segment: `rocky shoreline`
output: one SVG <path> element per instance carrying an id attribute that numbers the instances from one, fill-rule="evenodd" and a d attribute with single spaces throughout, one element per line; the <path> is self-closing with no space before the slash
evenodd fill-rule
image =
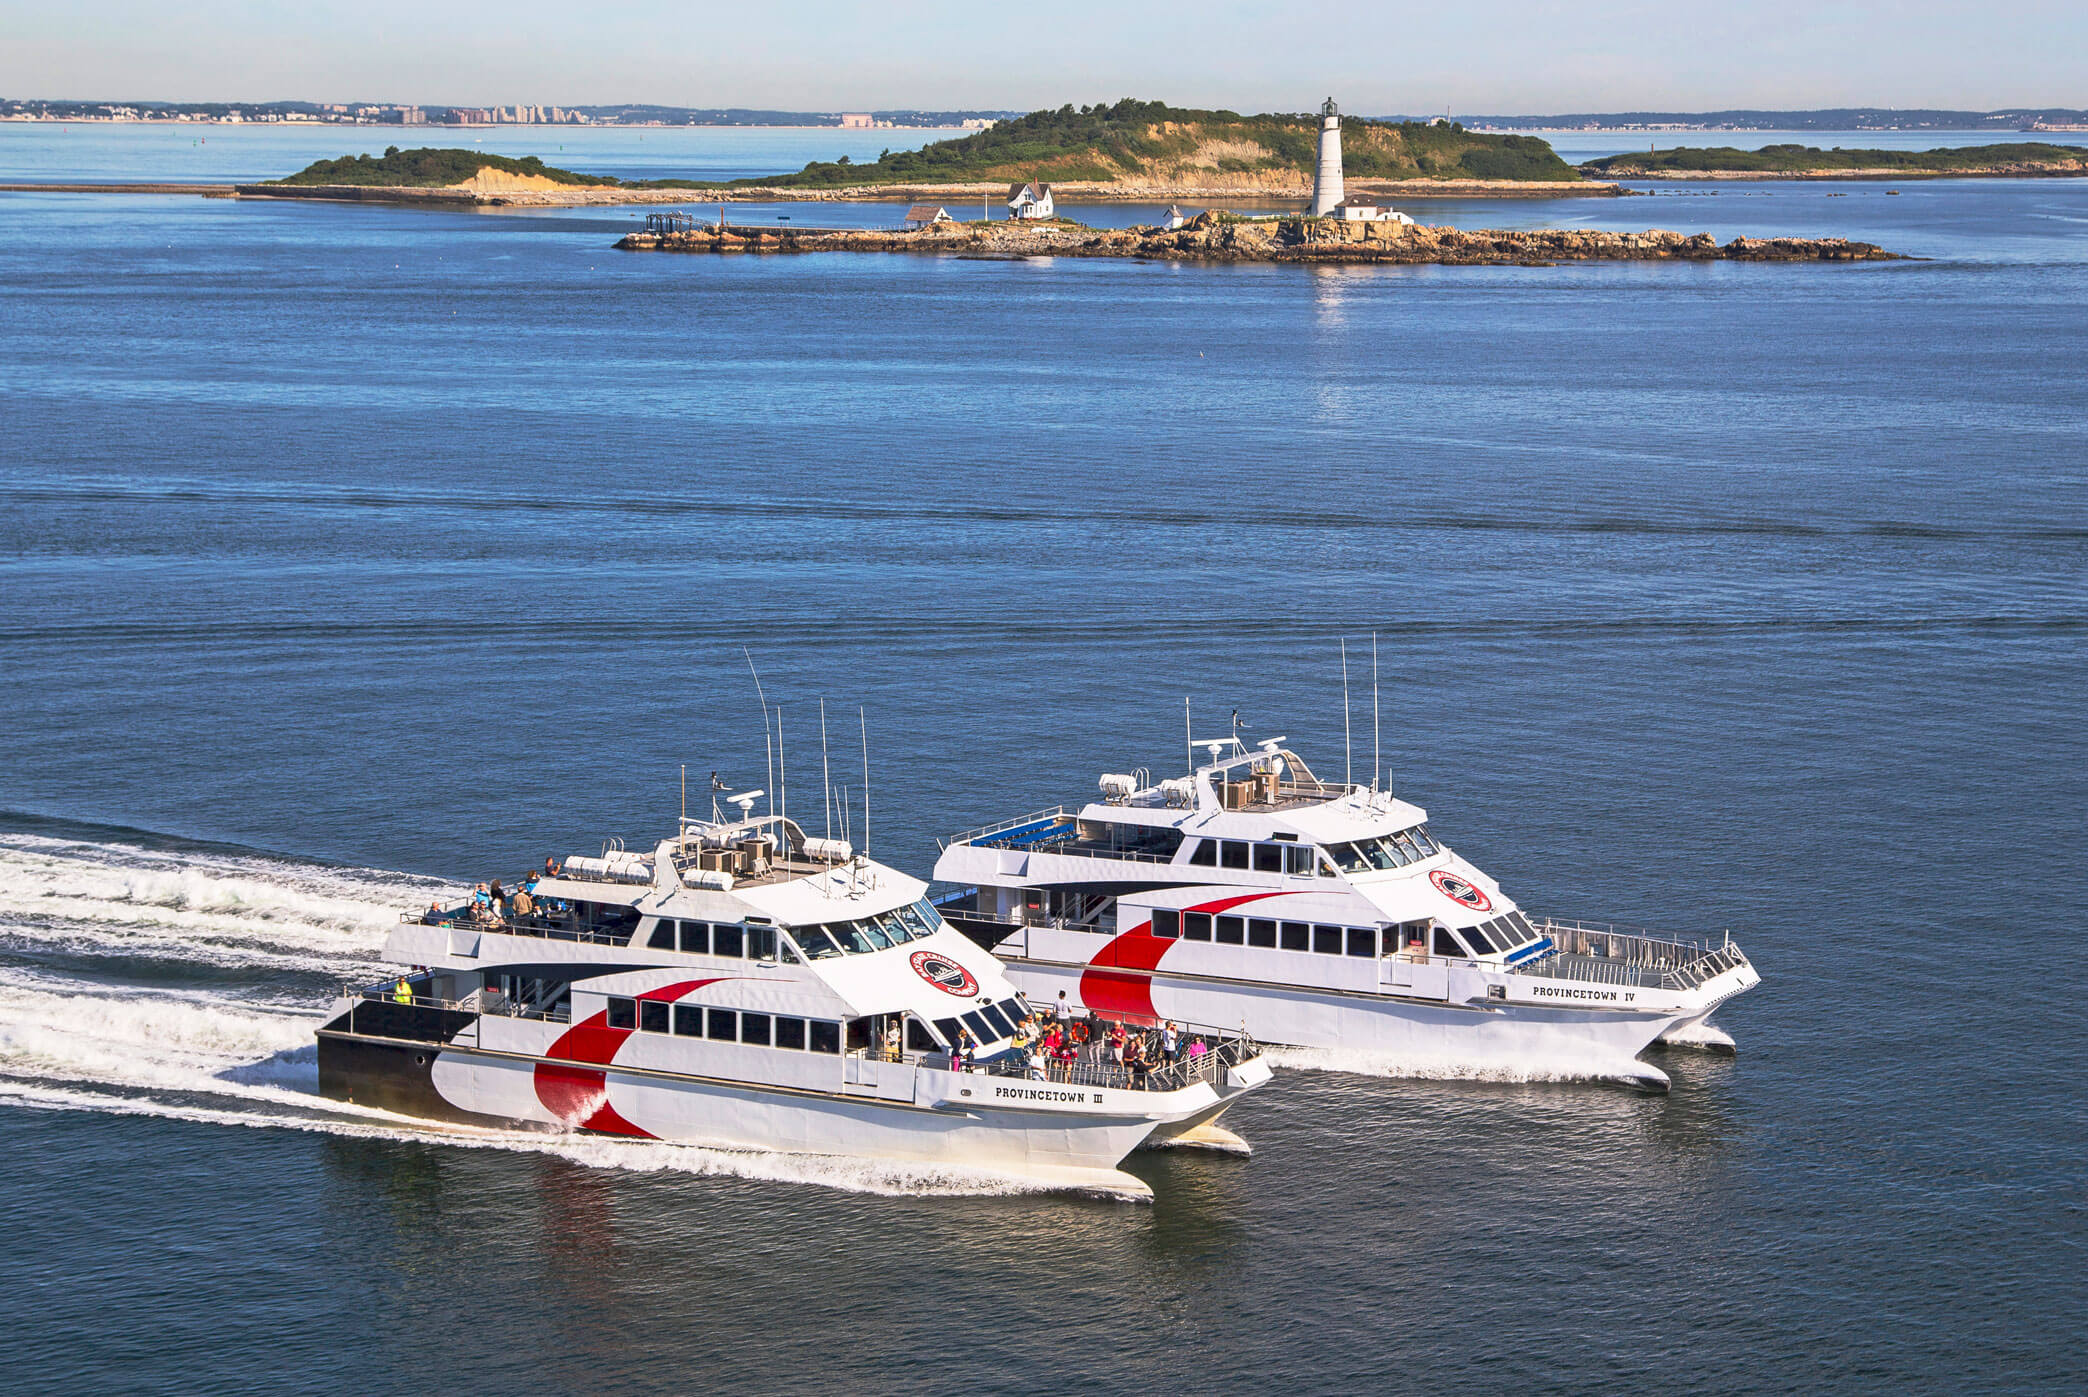
<path id="1" fill-rule="evenodd" d="M 1208 212 L 1182 228 L 1095 229 L 1068 223 L 947 223 L 916 230 L 824 230 L 704 224 L 685 231 L 628 234 L 615 245 L 623 250 L 716 253 L 906 252 L 989 258 L 1046 257 L 1115 257 L 1186 261 L 1337 264 L 1548 265 L 1570 261 L 1641 260 L 1835 262 L 1905 260 L 1872 244 L 1836 238 L 1736 238 L 1722 245 L 1707 233 L 1691 235 L 1665 230 L 1625 233 L 1590 230 L 1469 230 L 1413 224 L 1296 218 L 1248 220 L 1221 218 Z"/>

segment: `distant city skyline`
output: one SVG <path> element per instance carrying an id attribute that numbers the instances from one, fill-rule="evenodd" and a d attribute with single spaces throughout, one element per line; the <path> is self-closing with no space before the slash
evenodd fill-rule
<path id="1" fill-rule="evenodd" d="M 825 111 L 1024 109 L 1136 97 L 1239 110 L 1306 110 L 1331 92 L 1351 111 L 1524 113 L 1735 108 L 2088 106 L 2088 7 L 2040 0 L 1983 7 L 1975 24 L 1943 0 L 1862 1 L 1825 10 L 1756 2 L 1680 12 L 1647 0 L 1595 0 L 1567 9 L 1531 0 L 1501 0 L 1487 11 L 1318 0 L 1278 7 L 1227 0 L 1126 5 L 1067 0 L 1031 12 L 930 0 L 900 9 L 823 0 L 766 8 L 640 0 L 586 14 L 541 0 L 336 3 L 277 8 L 247 0 L 210 0 L 175 8 L 123 0 L 59 8 L 0 0 L 0 96 L 21 99 L 403 103 L 482 107 L 635 103 Z"/>

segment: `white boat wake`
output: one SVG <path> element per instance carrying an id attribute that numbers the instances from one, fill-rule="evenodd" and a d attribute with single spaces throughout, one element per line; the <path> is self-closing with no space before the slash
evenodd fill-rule
<path id="1" fill-rule="evenodd" d="M 0 833 L 0 1108 L 96 1113 L 549 1155 L 592 1167 L 795 1184 L 886 1196 L 998 1196 L 1066 1191 L 1064 1182 L 901 1161 L 720 1150 L 661 1142 L 428 1122 L 318 1097 L 314 1033 L 333 982 L 374 980 L 385 970 L 376 953 L 400 911 L 456 889 L 433 879 L 232 854 L 172 852 L 131 844 Z"/>

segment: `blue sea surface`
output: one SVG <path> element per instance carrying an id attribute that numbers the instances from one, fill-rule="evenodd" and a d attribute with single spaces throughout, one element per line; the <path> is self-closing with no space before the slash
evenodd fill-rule
<path id="1" fill-rule="evenodd" d="M 1332 268 L 830 255 L 730 258 L 616 253 L 630 209 L 483 212 L 47 194 L 0 195 L 0 1192 L 10 1221 L 0 1343 L 14 1390 L 953 1389 L 1647 1392 L 2077 1390 L 2088 1380 L 2081 935 L 2088 904 L 2088 181 L 1667 187 L 1648 199 L 1431 206 L 1429 220 L 1854 236 L 1922 259 L 1881 264 Z M 1536 911 L 1737 938 L 1765 981 L 1719 1013 L 1739 1055 L 1652 1054 L 1676 1085 L 1657 1098 L 1577 1081 L 1419 1079 L 1389 1064 L 1303 1059 L 1228 1117 L 1255 1156 L 1135 1155 L 1151 1205 L 1006 1191 L 966 1178 L 585 1140 L 465 1140 L 310 1110 L 312 1025 L 340 984 L 371 976 L 391 919 L 446 887 L 667 828 L 680 790 L 767 782 L 747 652 L 782 711 L 795 814 L 818 823 L 821 697 L 859 841 L 925 876 L 941 835 L 1091 792 L 1099 771 L 1176 770 L 1185 695 L 1200 726 L 1288 736 L 1324 774 L 1345 769 L 1340 641 L 1347 640 L 1357 777 L 1383 763 L 1440 834 Z M 139 150 L 95 177 L 160 178 Z M 1366 678 L 1373 635 L 1383 683 L 1375 740 Z"/>

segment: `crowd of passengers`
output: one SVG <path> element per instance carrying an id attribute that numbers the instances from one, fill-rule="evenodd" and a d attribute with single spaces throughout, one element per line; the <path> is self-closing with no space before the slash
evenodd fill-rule
<path id="1" fill-rule="evenodd" d="M 1024 1066 L 1030 1080 L 1072 1082 L 1079 1067 L 1100 1068 L 1105 1077 L 1120 1079 L 1133 1088 L 1145 1088 L 1152 1073 L 1179 1062 L 1198 1058 L 1216 1049 L 1217 1039 L 1187 1032 L 1176 1022 L 1165 1019 L 1149 1029 L 1075 1010 L 1063 990 L 1053 1008 L 1032 1010 L 1017 1023 L 1012 1047 L 990 1060 L 982 1060 L 970 1030 L 961 1028 L 951 1064 L 959 1071 L 975 1071 L 983 1065 L 1004 1069 L 1010 1059 Z M 897 1056 L 896 1027 L 887 1034 L 887 1051 Z"/>
<path id="2" fill-rule="evenodd" d="M 535 891 L 540 878 L 558 877 L 560 867 L 556 858 L 547 856 L 541 873 L 533 872 L 525 876 L 511 894 L 498 879 L 476 884 L 468 901 L 456 908 L 445 909 L 439 900 L 432 901 L 421 921 L 429 925 L 446 925 L 462 921 L 486 925 L 502 925 L 512 917 L 554 920 L 571 911 L 570 905 L 562 900 L 538 897 Z"/>

